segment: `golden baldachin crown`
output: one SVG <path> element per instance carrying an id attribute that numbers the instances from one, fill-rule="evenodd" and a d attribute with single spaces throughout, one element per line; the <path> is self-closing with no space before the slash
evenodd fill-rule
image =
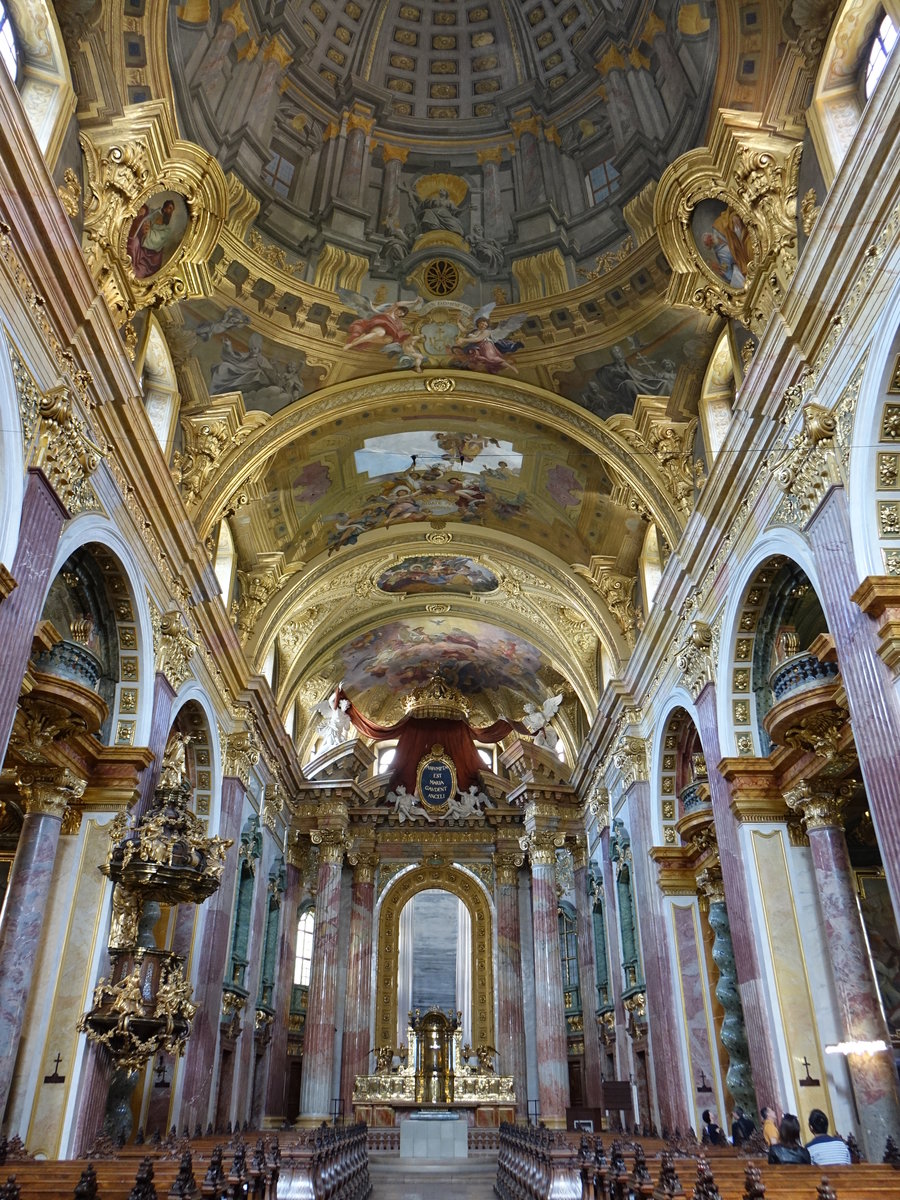
<path id="1" fill-rule="evenodd" d="M 404 704 L 407 714 L 418 717 L 437 719 L 466 719 L 469 714 L 469 705 L 460 691 L 446 683 L 440 676 L 434 676 L 428 683 L 413 690 L 405 699 Z"/>

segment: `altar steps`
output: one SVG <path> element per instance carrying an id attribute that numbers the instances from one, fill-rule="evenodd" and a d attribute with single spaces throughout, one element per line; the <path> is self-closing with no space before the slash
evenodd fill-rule
<path id="1" fill-rule="evenodd" d="M 370 1159 L 369 1172 L 373 1187 L 372 1200 L 491 1200 L 497 1171 L 496 1155 L 462 1160 L 430 1160 Z"/>

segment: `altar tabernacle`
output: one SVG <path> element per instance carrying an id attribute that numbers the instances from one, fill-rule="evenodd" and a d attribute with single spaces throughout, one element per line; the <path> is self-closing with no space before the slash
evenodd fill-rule
<path id="1" fill-rule="evenodd" d="M 523 722 L 502 718 L 484 727 L 474 727 L 468 721 L 468 705 L 462 694 L 445 683 L 441 676 L 435 676 L 423 687 L 415 689 L 406 699 L 407 716 L 391 726 L 379 725 L 365 717 L 351 702 L 347 714 L 355 727 L 366 736 L 379 741 L 397 737 L 398 741 L 389 787 L 394 788 L 402 784 L 411 795 L 416 793 L 417 770 L 420 760 L 438 743 L 452 759 L 456 770 L 459 790 L 464 792 L 477 781 L 483 765 L 476 748 L 476 741 L 489 744 L 499 742 L 513 732 L 531 737 L 531 730 Z M 348 698 L 340 686 L 332 699 L 333 706 Z"/>

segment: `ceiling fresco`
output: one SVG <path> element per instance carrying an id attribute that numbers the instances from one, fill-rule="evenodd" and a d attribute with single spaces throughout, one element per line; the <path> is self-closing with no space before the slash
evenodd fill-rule
<path id="1" fill-rule="evenodd" d="M 103 6 L 78 14 L 78 38 L 72 49 L 81 124 L 90 136 L 100 204 L 83 215 L 92 246 L 120 245 L 122 261 L 102 277 L 131 280 L 137 365 L 148 355 L 140 309 L 154 306 L 182 408 L 168 444 L 188 513 L 213 555 L 225 520 L 235 547 L 235 581 L 228 599 L 245 650 L 259 669 L 276 644 L 275 700 L 286 715 L 296 702 L 298 745 L 317 704 L 341 675 L 385 710 L 391 694 L 439 670 L 472 695 L 491 693 L 486 714 L 517 694 L 540 701 L 562 689 L 588 709 L 600 696 L 600 661 L 621 673 L 646 608 L 639 584 L 642 548 L 652 527 L 663 560 L 676 543 L 704 482 L 700 391 L 724 321 L 671 296 L 679 277 L 655 207 L 674 163 L 708 142 L 719 107 L 750 126 L 773 94 L 782 29 L 776 0 L 730 9 L 700 1 L 492 0 L 295 0 L 274 7 L 259 0 L 143 0 L 117 13 Z M 692 234 L 704 279 L 738 295 L 752 269 L 753 234 L 721 199 L 700 206 Z M 130 207 L 117 191 L 113 240 L 98 231 L 111 148 L 131 145 L 149 175 Z M 97 89 L 124 46 L 127 69 L 117 96 Z M 729 341 L 723 397 L 740 379 Z M 561 731 L 571 750 L 574 719 L 564 704 Z"/>
<path id="2" fill-rule="evenodd" d="M 448 684 L 467 694 L 491 692 L 505 687 L 532 697 L 541 691 L 535 676 L 548 665 L 540 650 L 524 639 L 491 624 L 463 619 L 434 617 L 414 621 L 393 621 L 356 638 L 343 647 L 335 664 L 337 674 L 343 676 L 345 688 L 352 694 L 381 685 L 401 694 L 425 683 L 436 673 Z"/>

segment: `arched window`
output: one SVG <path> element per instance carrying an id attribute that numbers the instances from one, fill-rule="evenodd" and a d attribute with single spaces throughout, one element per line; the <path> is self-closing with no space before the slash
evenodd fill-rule
<path id="1" fill-rule="evenodd" d="M 216 552 L 214 569 L 222 591 L 223 602 L 227 610 L 230 604 L 235 564 L 235 548 L 232 534 L 227 520 L 221 520 Z"/>
<path id="2" fill-rule="evenodd" d="M 299 917 L 298 924 L 293 982 L 295 986 L 308 986 L 310 979 L 311 961 L 313 944 L 314 922 L 314 914 L 312 909 L 308 909 Z"/>
<path id="3" fill-rule="evenodd" d="M 0 0 L 0 56 L 11 78 L 15 81 L 18 75 L 19 61 L 19 49 L 8 11 L 4 3 Z"/>
<path id="4" fill-rule="evenodd" d="M 577 950 L 577 933 L 575 916 L 564 908 L 560 908 L 558 914 L 561 958 L 563 985 L 564 990 L 570 990 L 578 987 L 579 981 Z"/>
<path id="5" fill-rule="evenodd" d="M 869 98 L 884 71 L 891 53 L 897 41 L 898 31 L 890 17 L 885 15 L 881 21 L 872 41 L 867 62 L 865 76 L 865 98 Z"/>

